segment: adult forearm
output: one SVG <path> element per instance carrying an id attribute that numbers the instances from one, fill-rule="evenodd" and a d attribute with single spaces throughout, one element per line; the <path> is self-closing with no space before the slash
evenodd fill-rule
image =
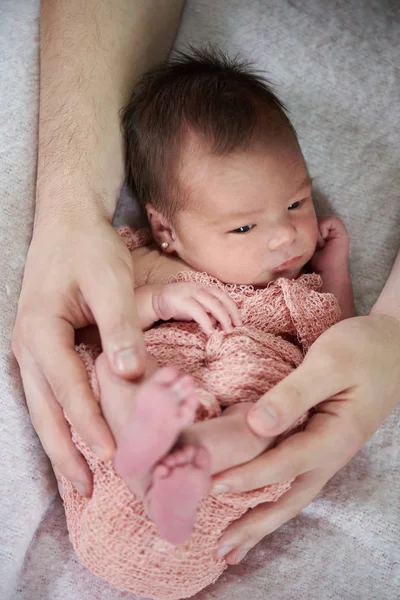
<path id="1" fill-rule="evenodd" d="M 184 2 L 179 0 L 57 0 L 43 0 L 41 6 L 41 64 L 38 169 L 36 219 L 45 215 L 71 215 L 82 210 L 89 214 L 103 214 L 110 218 L 115 207 L 116 199 L 123 177 L 123 147 L 119 121 L 119 111 L 127 101 L 133 82 L 142 72 L 167 54 L 173 41 Z"/>
<path id="2" fill-rule="evenodd" d="M 400 251 L 399 251 L 396 258 L 388 279 L 378 299 L 372 309 L 370 314 L 377 314 L 382 313 L 393 317 L 400 321 Z"/>

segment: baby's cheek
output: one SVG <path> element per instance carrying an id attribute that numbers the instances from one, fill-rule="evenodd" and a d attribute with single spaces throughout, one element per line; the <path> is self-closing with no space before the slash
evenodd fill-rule
<path id="1" fill-rule="evenodd" d="M 319 230 L 317 218 L 316 217 L 309 220 L 307 228 L 306 227 L 307 242 L 311 255 L 314 253 L 317 245 Z"/>

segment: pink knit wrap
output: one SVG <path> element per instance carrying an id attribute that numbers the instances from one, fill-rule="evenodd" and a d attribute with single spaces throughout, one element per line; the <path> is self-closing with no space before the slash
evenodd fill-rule
<path id="1" fill-rule="evenodd" d="M 243 401 L 255 401 L 300 364 L 306 351 L 319 335 L 340 319 L 340 310 L 334 295 L 319 292 L 323 283 L 318 275 L 302 275 L 296 280 L 279 279 L 263 289 L 255 290 L 251 286 L 225 285 L 204 273 L 181 272 L 169 282 L 188 281 L 217 287 L 229 294 L 239 307 L 243 326 L 228 334 L 217 331 L 208 338 L 195 323 L 168 322 L 157 326 L 145 333 L 147 348 L 160 365 L 174 364 L 195 378 L 201 407 L 196 418 L 202 420 L 218 416 L 223 406 Z M 216 580 L 226 568 L 226 561 L 214 559 L 218 540 L 229 524 L 260 503 L 276 500 L 291 487 L 289 481 L 241 494 L 229 494 L 206 497 L 199 507 L 193 535 L 185 546 L 174 547 L 159 537 L 155 526 L 146 515 L 143 504 L 134 496 L 114 470 L 112 463 L 101 462 L 72 430 L 74 442 L 86 459 L 93 473 L 93 496 L 89 499 L 82 498 L 67 480 L 63 480 L 63 497 L 71 541 L 80 560 L 97 575 L 121 589 L 141 596 L 163 600 L 187 598 Z M 79 346 L 77 350 L 85 364 L 94 394 L 98 398 L 99 390 L 94 370 L 94 360 L 100 349 Z M 143 233 L 135 234 L 125 228 L 120 232 L 131 250 L 149 240 Z"/>

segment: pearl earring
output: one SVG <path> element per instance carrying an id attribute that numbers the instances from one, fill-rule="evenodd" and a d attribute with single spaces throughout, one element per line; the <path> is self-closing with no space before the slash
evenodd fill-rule
<path id="1" fill-rule="evenodd" d="M 165 251 L 166 250 L 168 249 L 169 245 L 169 243 L 165 241 L 161 243 L 161 249 Z"/>

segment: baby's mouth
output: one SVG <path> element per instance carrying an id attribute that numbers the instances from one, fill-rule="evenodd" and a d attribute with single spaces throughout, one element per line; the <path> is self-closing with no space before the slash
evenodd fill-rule
<path id="1" fill-rule="evenodd" d="M 302 255 L 300 255 L 287 260 L 282 263 L 273 269 L 274 272 L 280 272 L 292 267 L 299 263 L 302 257 Z"/>

